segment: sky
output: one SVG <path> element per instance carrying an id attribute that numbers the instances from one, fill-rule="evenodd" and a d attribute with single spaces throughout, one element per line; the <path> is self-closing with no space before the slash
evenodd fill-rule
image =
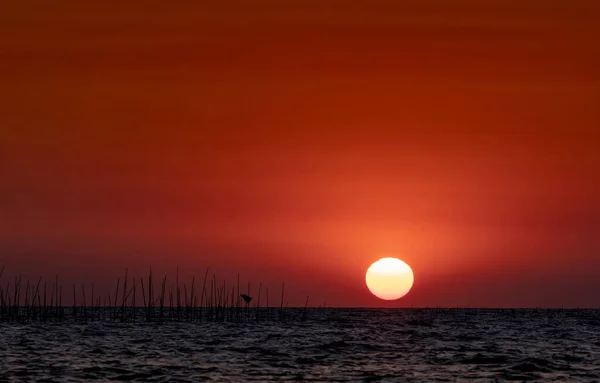
<path id="1" fill-rule="evenodd" d="M 178 266 L 181 279 L 202 278 L 207 267 L 220 280 L 250 282 L 253 293 L 261 283 L 277 296 L 284 281 L 288 305 L 325 305 L 339 307 L 600 307 L 600 43 L 600 3 L 593 1 L 408 0 L 340 1 L 243 1 L 221 0 L 166 2 L 131 0 L 46 2 L 26 0 L 4 5 L 0 17 L 0 263 L 8 265 L 2 283 L 18 274 L 33 279 L 58 275 L 65 284 L 95 281 L 97 288 L 110 289 L 128 267 L 131 275 L 146 276 L 151 265 L 154 273 L 174 278 Z M 400 258 L 412 266 L 416 279 L 412 291 L 399 301 L 383 302 L 368 293 L 364 274 L 371 263 L 390 254 Z"/>

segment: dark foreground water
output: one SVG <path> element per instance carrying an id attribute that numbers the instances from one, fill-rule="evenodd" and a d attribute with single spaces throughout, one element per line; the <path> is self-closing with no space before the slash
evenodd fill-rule
<path id="1" fill-rule="evenodd" d="M 258 381 L 281 380 L 427 382 L 436 381 L 600 381 L 600 311 L 492 310 L 357 310 L 310 311 L 306 322 L 297 317 L 285 323 L 212 323 L 124 324 L 108 322 L 81 324 L 0 324 L 0 381 L 142 381 L 146 382 L 209 381 Z"/>

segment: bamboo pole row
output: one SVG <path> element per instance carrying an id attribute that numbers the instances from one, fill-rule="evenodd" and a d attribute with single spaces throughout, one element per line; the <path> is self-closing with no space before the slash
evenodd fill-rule
<path id="1" fill-rule="evenodd" d="M 259 286 L 257 300 L 245 301 L 250 295 L 250 283 L 245 293 L 240 290 L 239 273 L 237 279 L 237 285 L 229 286 L 226 281 L 218 282 L 216 275 L 209 276 L 209 269 L 206 270 L 200 290 L 196 285 L 196 280 L 194 276 L 188 289 L 187 283 L 180 284 L 178 269 L 174 286 L 168 285 L 167 276 L 163 276 L 156 287 L 151 267 L 147 279 L 130 277 L 127 268 L 123 278 L 117 278 L 114 294 L 108 293 L 102 296 L 95 293 L 95 285 L 91 283 L 91 294 L 89 303 L 85 284 L 72 285 L 72 304 L 69 308 L 63 305 L 63 289 L 57 274 L 51 285 L 39 278 L 33 283 L 18 276 L 12 281 L 2 282 L 5 266 L 0 266 L 0 322 L 53 322 L 76 321 L 81 322 L 107 320 L 125 322 L 139 321 L 154 322 L 199 322 L 206 321 L 237 322 L 264 321 L 284 321 L 287 317 L 287 303 L 284 299 L 285 285 L 281 285 L 281 298 L 279 307 L 269 307 L 269 289 L 265 288 L 266 298 L 266 306 L 261 306 L 262 282 Z"/>

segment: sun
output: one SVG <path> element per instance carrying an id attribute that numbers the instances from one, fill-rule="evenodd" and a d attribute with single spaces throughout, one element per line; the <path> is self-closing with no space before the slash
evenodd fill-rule
<path id="1" fill-rule="evenodd" d="M 395 300 L 401 298 L 407 294 L 413 286 L 414 280 L 414 275 L 412 270 L 408 264 L 396 258 L 386 257 L 374 262 L 368 269 L 366 273 L 366 284 L 372 294 L 381 299 L 386 300 Z"/>

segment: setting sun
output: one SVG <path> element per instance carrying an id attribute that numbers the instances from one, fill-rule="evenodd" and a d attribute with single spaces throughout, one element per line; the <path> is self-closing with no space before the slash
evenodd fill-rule
<path id="1" fill-rule="evenodd" d="M 383 258 L 377 261 L 370 266 L 366 273 L 366 284 L 372 294 L 383 300 L 393 300 L 401 298 L 409 292 L 414 282 L 414 275 L 412 270 L 408 264 L 396 258 L 387 257 L 389 258 Z"/>

